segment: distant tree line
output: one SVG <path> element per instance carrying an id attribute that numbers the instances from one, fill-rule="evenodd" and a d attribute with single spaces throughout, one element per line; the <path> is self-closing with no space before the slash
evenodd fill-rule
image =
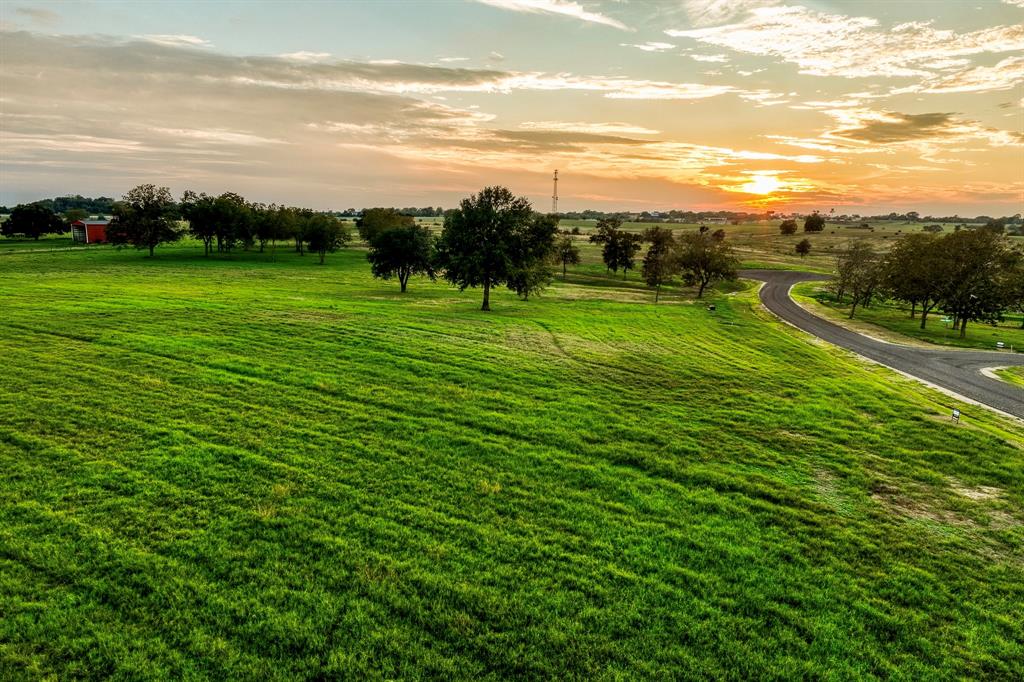
<path id="1" fill-rule="evenodd" d="M 950 316 L 954 327 L 964 338 L 969 321 L 997 323 L 1007 311 L 1024 312 L 1024 254 L 1011 247 L 1003 234 L 986 226 L 940 235 L 924 232 L 906 235 L 884 256 L 876 253 L 866 241 L 856 241 L 837 260 L 837 275 L 833 283 L 836 297 L 842 303 L 849 297 L 851 308 L 849 316 L 853 318 L 858 307 L 871 305 L 876 298 L 896 300 L 911 305 L 910 318 L 920 315 L 920 328 L 925 329 L 929 314 L 937 310 Z"/>

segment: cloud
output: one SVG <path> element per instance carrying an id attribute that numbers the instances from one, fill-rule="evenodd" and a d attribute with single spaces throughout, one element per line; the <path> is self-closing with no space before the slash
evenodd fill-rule
<path id="1" fill-rule="evenodd" d="M 480 3 L 507 10 L 527 13 L 550 14 L 571 17 L 585 22 L 603 25 L 622 30 L 630 30 L 628 26 L 619 21 L 605 15 L 587 10 L 578 3 L 567 0 L 476 0 Z"/>
<path id="2" fill-rule="evenodd" d="M 326 52 L 297 51 L 297 52 L 285 53 L 277 55 L 282 59 L 291 61 L 312 63 L 325 61 L 331 58 L 331 54 Z"/>
<path id="3" fill-rule="evenodd" d="M 620 43 L 620 46 L 627 47 L 634 47 L 643 51 L 650 52 L 660 52 L 672 49 L 675 47 L 673 43 L 657 42 L 647 42 L 640 44 L 636 44 Z"/>
<path id="4" fill-rule="evenodd" d="M 659 135 L 661 131 L 648 128 L 625 122 L 612 122 L 594 123 L 574 121 L 527 121 L 520 123 L 520 128 L 531 130 L 566 131 L 575 132 L 582 132 L 603 135 Z"/>
<path id="5" fill-rule="evenodd" d="M 717 25 L 731 20 L 744 14 L 754 8 L 778 4 L 777 0 L 683 0 L 683 5 L 691 24 L 698 27 Z"/>
<path id="6" fill-rule="evenodd" d="M 924 81 L 921 85 L 895 91 L 895 93 L 908 92 L 941 93 L 974 92 L 985 92 L 1005 90 L 1013 88 L 1024 80 L 1024 57 L 1009 57 L 990 67 L 981 66 L 963 70 L 953 74 L 933 77 Z"/>
<path id="7" fill-rule="evenodd" d="M 203 47 L 210 46 L 209 41 L 195 36 L 189 35 L 151 34 L 139 36 L 143 40 L 156 44 L 171 47 Z M 312 53 L 303 53 L 307 55 Z"/>
<path id="8" fill-rule="evenodd" d="M 929 22 L 911 22 L 897 25 L 887 30 L 880 28 L 877 19 L 818 12 L 804 7 L 772 6 L 753 9 L 744 19 L 732 24 L 697 29 L 669 30 L 665 34 L 751 54 L 774 57 L 798 65 L 801 73 L 820 76 L 860 77 L 900 77 L 933 78 L 939 73 L 964 66 L 961 58 L 973 55 L 1004 52 L 1024 49 L 1024 25 L 999 26 L 965 33 L 933 28 Z"/>
<path id="9" fill-rule="evenodd" d="M 888 113 L 880 115 L 876 118 L 858 121 L 857 125 L 832 131 L 833 135 L 859 141 L 877 144 L 887 144 L 922 139 L 930 139 L 955 134 L 958 128 L 953 114 L 936 112 L 919 114 Z"/>
<path id="10" fill-rule="evenodd" d="M 442 57 L 437 60 L 442 63 L 448 63 L 468 61 L 470 59 L 467 57 Z"/>
<path id="11" fill-rule="evenodd" d="M 30 7 L 19 7 L 15 9 L 16 14 L 23 16 L 38 24 L 48 26 L 56 24 L 60 21 L 60 15 L 53 11 L 42 8 Z"/>
<path id="12" fill-rule="evenodd" d="M 689 54 L 688 56 L 695 61 L 717 63 L 724 63 L 729 61 L 729 58 L 723 54 L 703 55 L 705 54 Z"/>

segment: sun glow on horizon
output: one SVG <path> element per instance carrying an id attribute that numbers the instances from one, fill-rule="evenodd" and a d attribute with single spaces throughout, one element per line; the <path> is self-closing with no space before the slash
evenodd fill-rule
<path id="1" fill-rule="evenodd" d="M 782 188 L 783 184 L 777 176 L 773 174 L 753 174 L 748 182 L 739 187 L 740 190 L 747 193 L 761 195 L 767 195 L 778 191 Z"/>

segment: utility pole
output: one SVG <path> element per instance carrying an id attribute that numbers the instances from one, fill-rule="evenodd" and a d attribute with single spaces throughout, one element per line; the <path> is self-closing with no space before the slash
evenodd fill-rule
<path id="1" fill-rule="evenodd" d="M 553 177 L 553 184 L 552 207 L 552 213 L 557 215 L 558 211 L 558 172 L 556 168 Z"/>

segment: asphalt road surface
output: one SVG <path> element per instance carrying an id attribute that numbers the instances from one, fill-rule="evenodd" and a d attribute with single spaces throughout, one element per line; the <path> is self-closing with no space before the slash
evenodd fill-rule
<path id="1" fill-rule="evenodd" d="M 1024 364 L 1024 353 L 922 348 L 889 343 L 871 338 L 833 323 L 809 312 L 797 304 L 789 295 L 790 288 L 799 282 L 830 279 L 825 276 L 807 272 L 774 270 L 742 270 L 739 276 L 766 282 L 760 291 L 760 300 L 772 312 L 801 330 L 874 361 L 982 404 L 1024 419 L 1024 389 L 981 374 L 980 370 L 984 368 Z"/>

